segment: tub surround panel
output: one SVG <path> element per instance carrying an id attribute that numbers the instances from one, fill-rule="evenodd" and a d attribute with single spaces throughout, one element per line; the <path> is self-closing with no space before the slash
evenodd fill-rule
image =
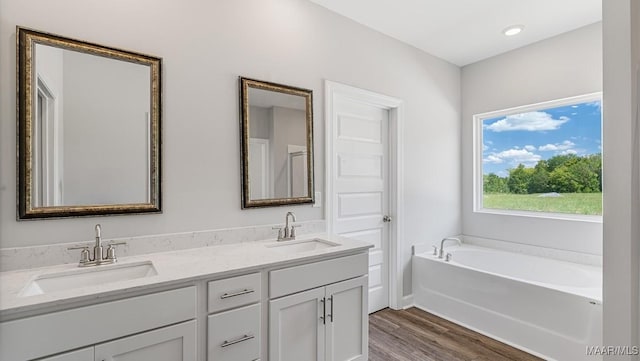
<path id="1" fill-rule="evenodd" d="M 587 265 L 602 267 L 602 256 L 585 253 L 532 245 L 528 244 L 470 236 L 464 236 L 464 243 L 475 245 L 482 247 L 492 248 L 517 253 L 546 258 Z"/>
<path id="2" fill-rule="evenodd" d="M 189 232 L 122 238 L 104 238 L 102 242 L 127 242 L 126 245 L 118 246 L 117 253 L 118 258 L 161 252 L 181 250 L 196 248 L 256 241 L 268 239 L 276 239 L 278 231 L 272 229 L 274 225 L 232 228 L 205 231 Z M 87 231 L 87 239 L 69 243 L 38 246 L 0 249 L 0 272 L 50 266 L 62 264 L 77 264 L 80 258 L 80 250 L 68 250 L 69 247 L 93 243 L 91 236 L 92 231 Z M 297 222 L 301 227 L 297 228 L 299 238 L 309 234 L 322 233 L 326 231 L 326 223 L 323 219 L 318 221 Z M 104 234 L 108 234 L 109 228 L 103 228 Z"/>
<path id="3" fill-rule="evenodd" d="M 508 241 L 491 239 L 466 235 L 457 235 L 456 237 L 462 240 L 464 244 L 476 245 L 482 247 L 495 249 L 545 258 L 592 266 L 602 267 L 602 256 L 597 255 L 538 246 Z M 439 248 L 440 239 L 429 243 L 421 243 L 413 246 L 413 253 L 416 254 L 432 251 L 432 246 L 436 244 Z"/>

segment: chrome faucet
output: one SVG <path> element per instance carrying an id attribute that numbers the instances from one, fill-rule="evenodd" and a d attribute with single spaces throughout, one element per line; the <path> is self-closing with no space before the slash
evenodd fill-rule
<path id="1" fill-rule="evenodd" d="M 439 251 L 438 258 L 442 259 L 444 256 L 444 250 L 443 246 L 446 240 L 447 241 L 456 241 L 460 247 L 462 243 L 460 239 L 455 237 L 446 237 L 441 240 L 440 249 Z"/>
<path id="2" fill-rule="evenodd" d="M 294 225 L 289 222 L 290 216 L 292 223 L 296 221 L 296 215 L 292 212 L 287 212 L 285 219 L 285 224 L 283 229 L 274 225 L 273 229 L 278 229 L 278 241 L 295 240 L 296 236 L 296 232 L 295 228 L 299 227 L 299 225 Z"/>
<path id="3" fill-rule="evenodd" d="M 102 260 L 103 258 L 103 248 L 101 244 L 101 225 L 96 223 L 95 228 L 95 238 L 94 255 L 93 259 L 96 260 Z"/>
<path id="4" fill-rule="evenodd" d="M 124 242 L 113 242 L 109 243 L 106 252 L 106 257 L 103 253 L 103 250 L 101 234 L 101 224 L 95 224 L 95 243 L 93 249 L 93 256 L 90 255 L 89 246 L 80 246 L 67 248 L 70 250 L 81 249 L 81 257 L 79 263 L 79 267 L 95 266 L 99 265 L 117 263 L 117 258 L 115 252 L 115 246 L 127 244 Z"/>

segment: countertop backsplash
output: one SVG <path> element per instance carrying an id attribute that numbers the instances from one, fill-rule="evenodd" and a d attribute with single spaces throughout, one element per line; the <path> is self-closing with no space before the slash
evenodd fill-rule
<path id="1" fill-rule="evenodd" d="M 279 224 L 267 225 L 231 228 L 201 231 L 119 238 L 103 238 L 103 244 L 107 244 L 112 241 L 117 242 L 127 242 L 127 244 L 118 246 L 116 253 L 118 257 L 122 257 L 169 251 L 236 243 L 257 241 L 276 238 L 278 231 L 272 228 Z M 0 272 L 64 264 L 75 263 L 81 258 L 78 250 L 68 250 L 67 248 L 80 245 L 90 245 L 93 241 L 88 238 L 86 242 L 74 242 L 40 246 L 9 248 L 0 248 Z M 321 233 L 326 232 L 326 220 L 315 220 L 314 221 L 296 222 L 302 226 L 297 229 L 298 235 Z"/>

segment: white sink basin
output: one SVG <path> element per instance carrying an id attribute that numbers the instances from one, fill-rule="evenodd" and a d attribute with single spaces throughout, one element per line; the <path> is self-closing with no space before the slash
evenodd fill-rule
<path id="1" fill-rule="evenodd" d="M 92 266 L 88 268 L 82 268 L 61 272 L 41 275 L 31 280 L 21 292 L 18 296 L 25 297 L 78 288 L 128 280 L 153 276 L 158 274 L 151 261 L 143 261 L 134 263 L 96 266 Z"/>
<path id="2" fill-rule="evenodd" d="M 306 240 L 288 241 L 283 241 L 265 246 L 274 250 L 282 253 L 293 254 L 304 252 L 313 251 L 338 246 L 338 244 L 326 240 L 320 239 L 310 239 Z"/>

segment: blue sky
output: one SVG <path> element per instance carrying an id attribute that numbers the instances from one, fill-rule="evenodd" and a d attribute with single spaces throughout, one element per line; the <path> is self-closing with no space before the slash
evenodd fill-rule
<path id="1" fill-rule="evenodd" d="M 485 119 L 483 121 L 483 174 L 494 173 L 504 177 L 508 175 L 508 169 L 516 167 L 521 163 L 528 167 L 533 167 L 539 160 L 548 159 L 559 154 L 575 154 L 580 156 L 601 152 L 601 101 L 576 104 L 511 115 Z"/>

